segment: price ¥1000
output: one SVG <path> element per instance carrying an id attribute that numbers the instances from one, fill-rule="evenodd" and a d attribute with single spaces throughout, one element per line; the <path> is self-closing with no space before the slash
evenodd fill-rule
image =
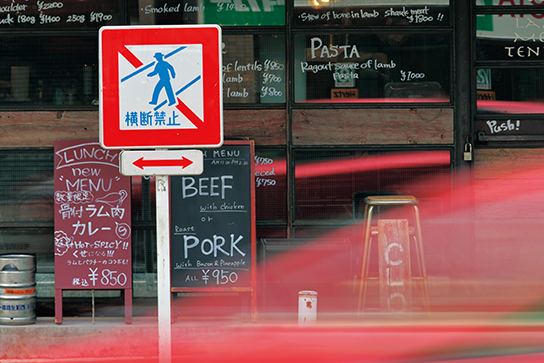
<path id="1" fill-rule="evenodd" d="M 415 73 L 411 71 L 408 71 L 400 70 L 401 77 L 400 78 L 401 81 L 411 81 L 415 79 L 422 79 L 426 76 L 425 75 L 424 73 Z"/>

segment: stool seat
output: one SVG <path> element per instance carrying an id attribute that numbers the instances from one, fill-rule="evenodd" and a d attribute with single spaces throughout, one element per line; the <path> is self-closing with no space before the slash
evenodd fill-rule
<path id="1" fill-rule="evenodd" d="M 418 204 L 419 200 L 413 196 L 407 195 L 390 195 L 388 196 L 369 196 L 364 198 L 364 200 L 367 205 L 373 205 L 377 206 L 382 205 L 409 205 Z"/>
<path id="2" fill-rule="evenodd" d="M 374 208 L 381 206 L 403 206 L 401 205 L 411 206 L 413 213 L 413 221 L 415 225 L 409 229 L 409 234 L 413 236 L 416 255 L 416 265 L 420 276 L 412 276 L 412 280 L 419 280 L 422 284 L 422 294 L 424 307 L 428 310 L 428 295 L 427 278 L 424 257 L 419 211 L 417 205 L 419 201 L 416 197 L 409 195 L 381 195 L 379 196 L 369 196 L 365 197 L 364 228 L 365 233 L 363 253 L 361 260 L 362 264 L 360 282 L 358 296 L 359 296 L 358 307 L 359 313 L 364 309 L 366 297 L 367 281 L 378 279 L 369 276 L 370 251 L 372 242 L 372 235 L 378 235 L 378 228 L 372 226 L 372 217 Z"/>

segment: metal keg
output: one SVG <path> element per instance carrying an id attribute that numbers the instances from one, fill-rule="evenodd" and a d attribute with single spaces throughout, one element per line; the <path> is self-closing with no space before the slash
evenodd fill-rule
<path id="1" fill-rule="evenodd" d="M 5 254 L 0 256 L 0 324 L 9 325 L 14 325 L 33 324 L 36 320 L 35 308 L 36 304 L 35 259 L 33 255 L 17 254 Z"/>

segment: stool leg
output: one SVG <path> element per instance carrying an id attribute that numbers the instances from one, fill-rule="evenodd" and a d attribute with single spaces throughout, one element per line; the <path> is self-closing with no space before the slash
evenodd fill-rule
<path id="1" fill-rule="evenodd" d="M 368 242 L 368 250 L 366 258 L 366 267 L 364 273 L 365 279 L 363 287 L 362 298 L 362 309 L 364 310 L 365 305 L 366 301 L 366 295 L 368 287 L 369 271 L 370 261 L 370 257 L 373 239 L 370 235 Z"/>
<path id="2" fill-rule="evenodd" d="M 358 312 L 360 312 L 364 309 L 364 305 L 366 297 L 366 279 L 368 275 L 368 270 L 370 251 L 370 241 L 372 214 L 373 210 L 373 206 L 366 205 L 365 210 L 364 224 L 365 228 L 365 237 L 364 242 L 363 255 L 361 261 L 361 270 L 359 287 L 358 292 Z"/>
<path id="3" fill-rule="evenodd" d="M 418 266 L 419 272 L 421 273 L 422 281 L 423 299 L 426 310 L 429 310 L 429 297 L 428 290 L 426 269 L 422 239 L 422 235 L 419 211 L 418 207 L 414 205 L 413 207 L 415 219 L 417 240 L 416 243 L 417 254 Z"/>
<path id="4" fill-rule="evenodd" d="M 416 265 L 418 265 L 413 268 L 417 268 L 417 277 L 421 282 L 417 284 L 416 288 L 421 295 L 424 310 L 428 310 L 428 303 L 426 297 L 427 296 L 425 286 L 425 276 L 423 271 L 422 252 L 419 243 L 418 238 L 414 235 L 412 236 L 413 244 L 415 248 L 416 260 Z M 412 271 L 412 276 L 414 276 L 415 271 Z"/>

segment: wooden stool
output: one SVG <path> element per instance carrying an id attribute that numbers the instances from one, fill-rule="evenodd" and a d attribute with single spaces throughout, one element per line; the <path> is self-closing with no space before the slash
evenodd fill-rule
<path id="1" fill-rule="evenodd" d="M 419 210 L 417 206 L 419 202 L 417 198 L 407 195 L 391 195 L 387 196 L 369 196 L 365 198 L 364 226 L 365 234 L 363 253 L 361 261 L 362 265 L 360 278 L 360 282 L 358 288 L 358 312 L 364 311 L 366 297 L 367 283 L 370 280 L 378 280 L 378 277 L 370 277 L 369 272 L 370 252 L 372 241 L 372 236 L 378 236 L 378 227 L 372 227 L 372 217 L 375 206 L 401 206 L 406 205 L 412 207 L 413 215 L 415 226 L 408 229 L 409 235 L 413 236 L 416 258 L 416 264 L 418 271 L 418 275 L 411 274 L 411 280 L 416 280 L 421 282 L 422 292 L 422 298 L 424 307 L 427 311 L 429 306 L 428 299 L 428 295 L 427 278 L 424 259 L 421 228 L 419 214 Z"/>

